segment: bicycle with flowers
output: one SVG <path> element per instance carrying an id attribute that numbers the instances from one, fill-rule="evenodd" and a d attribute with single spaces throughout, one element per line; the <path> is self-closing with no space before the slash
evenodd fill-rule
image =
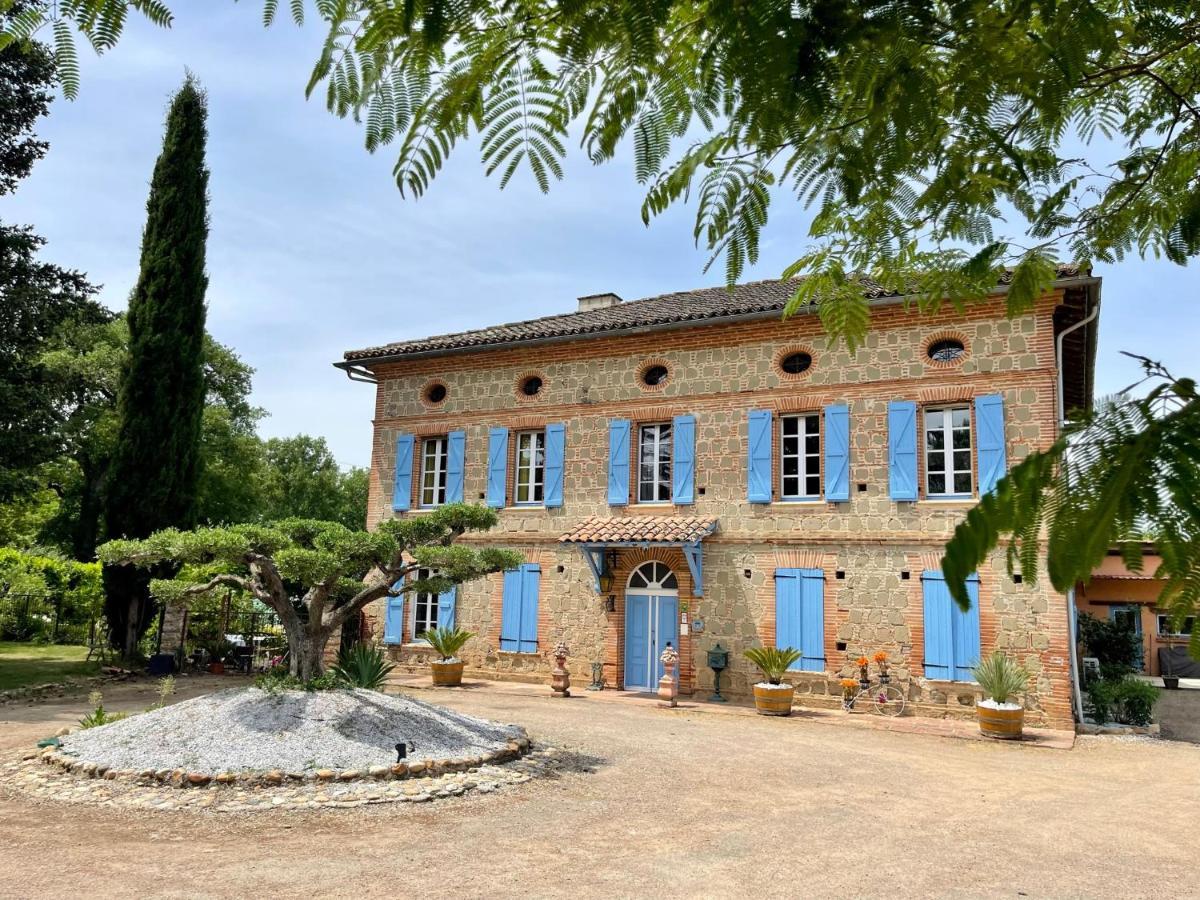
<path id="1" fill-rule="evenodd" d="M 855 663 L 859 669 L 860 679 L 846 678 L 841 681 L 843 691 L 842 708 L 847 712 L 853 711 L 859 701 L 865 698 L 879 715 L 893 717 L 901 715 L 905 706 L 905 699 L 900 689 L 890 683 L 890 675 L 888 671 L 888 658 L 886 652 L 880 650 L 872 657 L 879 670 L 879 678 L 877 682 L 872 682 L 869 671 L 870 661 L 866 656 L 860 656 Z"/>

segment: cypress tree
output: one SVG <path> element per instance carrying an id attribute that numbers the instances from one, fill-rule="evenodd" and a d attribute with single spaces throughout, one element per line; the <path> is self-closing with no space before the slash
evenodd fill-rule
<path id="1" fill-rule="evenodd" d="M 206 96 L 190 74 L 169 106 L 163 147 L 153 173 L 142 240 L 139 279 L 129 301 L 130 354 L 122 377 L 118 401 L 119 431 L 106 493 L 105 525 L 108 537 L 142 538 L 165 527 L 189 528 L 195 524 L 201 429 L 205 392 L 203 364 L 206 305 L 205 251 L 207 235 Z M 150 575 L 166 575 L 126 567 L 105 567 L 106 612 L 112 644 L 129 655 L 151 622 L 155 611 L 147 588 Z"/>

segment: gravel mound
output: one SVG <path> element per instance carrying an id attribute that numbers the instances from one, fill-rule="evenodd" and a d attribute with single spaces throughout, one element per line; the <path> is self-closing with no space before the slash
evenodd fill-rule
<path id="1" fill-rule="evenodd" d="M 202 773 L 276 770 L 299 773 L 323 769 L 360 769 L 396 763 L 395 743 L 413 743 L 408 762 L 469 756 L 504 748 L 508 740 L 525 734 L 519 726 L 499 724 L 407 697 L 362 690 L 265 692 L 255 688 L 218 692 L 131 717 L 115 723 L 70 734 L 62 739 L 62 751 L 80 759 L 122 769 L 180 769 Z"/>

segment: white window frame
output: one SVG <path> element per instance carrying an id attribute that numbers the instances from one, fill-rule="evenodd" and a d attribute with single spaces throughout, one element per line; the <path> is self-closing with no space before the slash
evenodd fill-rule
<path id="1" fill-rule="evenodd" d="M 545 430 L 519 432 L 517 435 L 514 456 L 514 504 L 518 506 L 544 506 L 545 470 Z M 527 481 L 523 484 L 522 475 L 527 475 Z M 522 499 L 523 488 L 527 495 Z"/>
<path id="2" fill-rule="evenodd" d="M 1192 632 L 1177 632 L 1169 631 L 1171 615 L 1168 613 L 1156 613 L 1156 632 L 1158 637 L 1179 638 L 1190 638 Z M 1193 632 L 1195 627 L 1195 616 L 1187 616 L 1184 620 L 1185 628 L 1190 620 Z"/>
<path id="3" fill-rule="evenodd" d="M 424 644 L 428 642 L 418 634 L 419 605 L 425 605 L 424 626 L 421 630 L 420 634 L 429 629 L 432 621 L 432 628 L 438 628 L 439 595 L 427 593 L 412 593 L 409 616 L 409 632 L 412 642 Z M 433 577 L 431 570 L 419 569 L 414 580 L 419 581 Z"/>
<path id="4" fill-rule="evenodd" d="M 923 410 L 923 422 L 921 448 L 923 454 L 925 491 L 926 497 L 944 499 L 974 497 L 975 479 L 973 464 L 975 442 L 970 405 L 962 404 L 927 408 Z M 941 432 L 943 446 L 941 450 L 930 450 L 928 435 L 935 432 Z M 955 431 L 966 431 L 968 444 L 965 448 L 954 448 L 953 439 Z M 955 490 L 955 476 L 964 474 L 969 478 L 969 488 L 966 492 Z M 967 453 L 967 468 L 954 468 L 953 454 L 957 451 Z M 934 491 L 931 487 L 931 476 L 941 474 L 945 478 L 943 491 Z M 942 456 L 943 469 L 939 472 L 932 471 L 929 458 L 935 455 Z M 952 425 L 954 412 L 964 412 L 967 417 L 966 427 Z M 930 416 L 935 413 L 943 415 L 941 427 L 930 427 Z"/>
<path id="5" fill-rule="evenodd" d="M 779 419 L 779 470 L 780 474 L 779 495 L 782 500 L 795 501 L 817 500 L 821 498 L 821 417 L 819 413 L 810 412 L 783 416 Z M 797 452 L 793 454 L 786 452 L 785 442 L 789 423 L 797 423 Z M 793 458 L 798 460 L 797 475 L 786 475 L 786 462 Z M 817 437 L 817 449 L 814 453 L 807 450 L 807 438 Z M 794 479 L 801 490 L 792 492 L 787 491 L 788 481 Z M 816 477 L 816 491 L 812 492 L 807 491 L 808 481 Z M 808 430 L 815 422 L 815 431 Z"/>
<path id="6" fill-rule="evenodd" d="M 637 478 L 638 490 L 637 495 L 639 503 L 668 503 L 672 501 L 673 479 L 673 423 L 669 422 L 639 424 L 638 429 Z M 653 463 L 651 476 L 648 480 L 644 476 L 643 459 L 647 445 L 653 449 Z M 666 465 L 665 477 L 662 469 L 664 461 Z"/>
<path id="7" fill-rule="evenodd" d="M 447 493 L 448 439 L 446 435 L 422 438 L 421 447 L 421 472 L 419 505 L 423 508 L 435 508 L 445 503 Z M 433 485 L 427 484 L 429 474 L 433 476 Z"/>

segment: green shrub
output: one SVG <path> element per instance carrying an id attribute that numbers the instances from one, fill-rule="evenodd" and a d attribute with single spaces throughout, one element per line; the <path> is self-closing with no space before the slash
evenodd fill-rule
<path id="1" fill-rule="evenodd" d="M 1103 679 L 1095 679 L 1088 685 L 1087 696 L 1093 708 L 1093 718 L 1097 724 L 1103 724 L 1113 720 L 1113 709 L 1115 702 L 1115 686 L 1116 682 Z"/>
<path id="2" fill-rule="evenodd" d="M 758 667 L 768 682 L 773 685 L 780 684 L 784 675 L 790 666 L 800 659 L 802 653 L 791 648 L 758 647 L 745 650 L 743 655 L 751 662 Z"/>
<path id="3" fill-rule="evenodd" d="M 992 655 L 979 663 L 972 671 L 976 680 L 987 695 L 998 704 L 1008 702 L 1010 697 L 1025 690 L 1028 680 L 1028 673 L 1016 662 L 998 651 L 994 651 Z"/>
<path id="4" fill-rule="evenodd" d="M 344 686 L 339 680 L 333 669 L 327 671 L 316 677 L 305 682 L 290 673 L 287 665 L 278 665 L 255 677 L 255 686 L 268 693 L 275 694 L 284 691 L 296 691 L 301 690 L 309 692 L 338 689 Z"/>
<path id="5" fill-rule="evenodd" d="M 450 660 L 455 657 L 460 650 L 475 634 L 456 627 L 427 630 L 420 635 L 439 655 L 442 661 Z"/>
<path id="6" fill-rule="evenodd" d="M 1159 696 L 1159 689 L 1150 683 L 1134 677 L 1128 677 L 1117 683 L 1116 698 L 1120 705 L 1121 713 L 1120 722 L 1136 726 L 1150 725 L 1153 708 Z"/>
<path id="7" fill-rule="evenodd" d="M 89 702 L 93 704 L 93 710 L 80 720 L 79 725 L 80 729 L 88 729 L 112 723 L 127 718 L 128 713 L 108 713 L 103 706 L 103 699 L 101 691 L 93 691 L 89 696 Z"/>
<path id="8" fill-rule="evenodd" d="M 1142 642 L 1127 619 L 1101 619 L 1083 612 L 1079 617 L 1078 623 L 1080 636 L 1089 654 L 1099 661 L 1102 679 L 1117 680 L 1135 670 L 1142 653 Z"/>
<path id="9" fill-rule="evenodd" d="M 342 650 L 339 654 L 338 661 L 331 671 L 338 683 L 344 686 L 378 691 L 382 689 L 388 676 L 395 666 L 387 662 L 382 650 L 374 646 L 360 644 L 351 648 Z"/>
<path id="10" fill-rule="evenodd" d="M 1100 724 L 1111 721 L 1137 726 L 1145 726 L 1150 724 L 1154 707 L 1160 692 L 1154 685 L 1132 676 L 1126 676 L 1121 678 L 1096 680 L 1088 687 L 1088 696 L 1093 707 L 1095 721 Z"/>

